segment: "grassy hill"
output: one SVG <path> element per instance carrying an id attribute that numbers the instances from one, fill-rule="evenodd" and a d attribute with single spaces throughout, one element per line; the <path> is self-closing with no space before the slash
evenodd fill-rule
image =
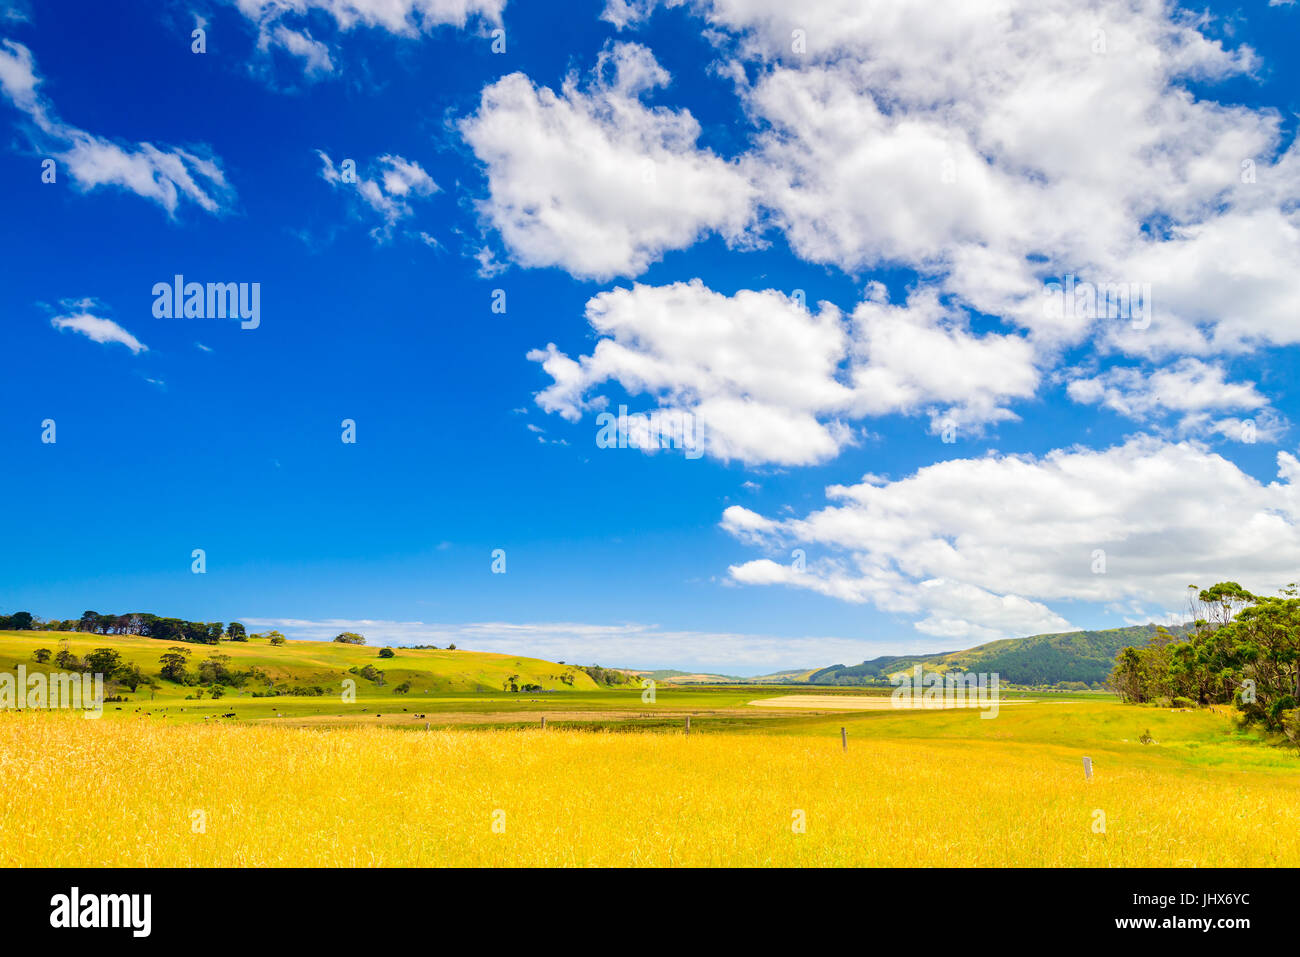
<path id="1" fill-rule="evenodd" d="M 1105 680 L 1113 668 L 1115 657 L 1126 646 L 1144 646 L 1156 635 L 1158 626 L 1149 624 L 1096 631 L 1082 631 L 997 640 L 967 650 L 915 656 L 884 656 L 853 666 L 835 665 L 814 672 L 809 679 L 812 684 L 845 685 L 887 683 L 889 675 L 909 670 L 919 663 L 928 670 L 997 673 L 1004 682 L 1023 685 L 1049 685 L 1061 682 L 1084 682 L 1090 684 Z M 1181 626 L 1167 629 L 1176 634 L 1183 632 Z"/>
<path id="2" fill-rule="evenodd" d="M 83 658 L 96 648 L 112 648 L 159 683 L 158 694 L 182 694 L 188 686 L 161 679 L 159 657 L 173 646 L 189 650 L 192 670 L 212 655 L 229 655 L 229 668 L 241 671 L 256 669 L 259 676 L 227 694 L 246 695 L 280 689 L 323 687 L 326 694 L 337 694 L 345 678 L 355 680 L 357 697 L 386 695 L 409 680 L 411 696 L 439 692 L 484 691 L 501 692 L 512 675 L 518 685 L 538 685 L 547 690 L 595 690 L 598 686 L 588 674 L 577 667 L 533 658 L 473 651 L 394 648 L 395 658 L 379 658 L 379 646 L 362 646 L 331 642 L 291 641 L 274 647 L 265 639 L 251 639 L 244 643 L 224 640 L 214 645 L 173 642 L 138 636 L 98 635 L 73 632 L 0 631 L 0 670 L 11 671 L 22 663 L 29 672 L 58 670 L 56 663 L 37 664 L 32 655 L 41 647 L 56 653 L 67 639 L 71 653 Z M 354 673 L 369 664 L 383 673 L 382 684 Z"/>

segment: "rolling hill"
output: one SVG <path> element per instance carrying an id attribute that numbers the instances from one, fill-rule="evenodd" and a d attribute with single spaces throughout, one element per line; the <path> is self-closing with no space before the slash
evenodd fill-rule
<path id="1" fill-rule="evenodd" d="M 599 686 L 581 667 L 519 656 L 460 650 L 394 648 L 394 658 L 379 658 L 380 647 L 327 642 L 291 641 L 274 647 L 265 639 L 254 638 L 244 642 L 224 640 L 212 645 L 168 641 L 132 635 L 100 635 L 74 632 L 0 631 L 0 670 L 12 670 L 22 663 L 29 672 L 58 670 L 56 663 L 37 664 L 32 656 L 41 647 L 57 653 L 65 639 L 71 652 L 81 658 L 99 648 L 110 648 L 158 682 L 159 693 L 178 693 L 188 686 L 160 678 L 160 657 L 172 646 L 189 650 L 189 665 L 193 670 L 213 655 L 229 656 L 229 669 L 256 674 L 235 693 L 272 693 L 297 688 L 323 688 L 327 694 L 335 694 L 345 679 L 355 680 L 357 697 L 386 694 L 408 681 L 410 694 L 459 691 L 502 691 L 514 675 L 516 686 L 534 685 L 546 690 L 593 690 Z M 357 673 L 371 665 L 383 674 L 379 680 Z"/>
<path id="2" fill-rule="evenodd" d="M 919 663 L 928 670 L 997 673 L 1004 682 L 1021 685 L 1051 685 L 1060 682 L 1083 682 L 1089 684 L 1104 681 L 1111 671 L 1117 654 L 1124 646 L 1145 646 L 1157 633 L 1158 625 L 1149 624 L 1096 631 L 1081 631 L 998 640 L 961 651 L 914 656 L 883 656 L 852 666 L 837 664 L 814 672 L 809 679 L 811 684 L 830 685 L 887 684 L 889 675 L 909 670 Z M 1176 626 L 1168 628 L 1171 633 L 1182 634 L 1186 628 Z"/>

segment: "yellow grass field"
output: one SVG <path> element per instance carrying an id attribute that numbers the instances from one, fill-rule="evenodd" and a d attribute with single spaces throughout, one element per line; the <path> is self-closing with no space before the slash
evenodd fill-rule
<path id="1" fill-rule="evenodd" d="M 381 727 L 316 730 L 259 724 L 165 724 L 155 719 L 87 720 L 66 713 L 0 713 L 0 866 L 89 866 L 512 865 L 1255 866 L 1300 864 L 1300 778 L 1290 772 L 1189 767 L 1174 761 L 1126 759 L 1118 752 L 1099 760 L 1095 778 L 1085 781 L 1076 751 L 1047 744 L 988 739 L 856 738 L 847 753 L 828 735 L 606 733 L 552 729 L 405 731 Z"/>

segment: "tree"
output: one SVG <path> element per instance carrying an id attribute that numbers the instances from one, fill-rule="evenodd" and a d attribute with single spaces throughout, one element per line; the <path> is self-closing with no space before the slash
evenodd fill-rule
<path id="1" fill-rule="evenodd" d="M 108 648 L 97 648 L 86 656 L 86 663 L 92 673 L 110 677 L 120 668 L 123 663 L 122 655 L 114 649 Z"/>
<path id="2" fill-rule="evenodd" d="M 232 622 L 227 626 L 226 635 L 230 640 L 244 642 L 248 640 L 247 633 L 244 624 L 237 622 Z"/>
<path id="3" fill-rule="evenodd" d="M 181 683 L 186 683 L 188 678 L 187 667 L 187 661 L 191 651 L 187 649 L 173 646 L 158 659 L 162 665 L 161 676 L 165 679 Z"/>
<path id="4" fill-rule="evenodd" d="M 38 648 L 33 654 L 34 660 L 39 663 L 46 663 L 52 658 L 52 653 L 50 649 L 46 648 Z"/>
<path id="5" fill-rule="evenodd" d="M 229 683 L 233 676 L 228 666 L 231 657 L 224 654 L 215 654 L 199 664 L 198 675 L 200 683 L 206 684 Z"/>
<path id="6" fill-rule="evenodd" d="M 286 637 L 277 631 L 273 631 L 268 634 L 269 644 L 273 646 L 278 646 L 286 644 Z"/>
<path id="7" fill-rule="evenodd" d="M 395 657 L 395 653 L 393 649 L 389 647 L 379 649 L 378 657 L 383 658 L 391 658 Z"/>
<path id="8" fill-rule="evenodd" d="M 83 671 L 85 666 L 81 659 L 71 651 L 69 647 L 61 647 L 56 654 L 54 659 L 57 666 L 65 671 L 78 672 Z"/>
<path id="9" fill-rule="evenodd" d="M 21 611 L 13 614 L 14 615 L 0 617 L 0 630 L 32 630 L 33 626 L 33 616 L 30 612 Z"/>
<path id="10" fill-rule="evenodd" d="M 134 692 L 142 683 L 147 684 L 150 680 L 143 673 L 139 665 L 133 663 L 122 665 L 114 675 L 115 679 Z"/>
<path id="11" fill-rule="evenodd" d="M 355 673 L 367 680 L 371 681 L 380 686 L 384 685 L 384 673 L 372 665 L 368 664 L 359 669 L 355 669 Z"/>
<path id="12" fill-rule="evenodd" d="M 364 645 L 366 641 L 365 637 L 359 634 L 351 632 L 343 632 L 333 639 L 334 642 L 358 645 Z"/>
<path id="13" fill-rule="evenodd" d="M 1110 682 L 1125 700 L 1140 702 L 1184 698 L 1204 704 L 1233 702 L 1248 721 L 1261 723 L 1271 731 L 1286 731 L 1300 708 L 1300 600 L 1294 587 L 1284 588 L 1280 597 L 1255 596 L 1234 582 L 1223 582 L 1204 590 L 1193 589 L 1192 608 L 1196 618 L 1194 632 L 1180 642 L 1163 632 L 1145 648 L 1124 648 L 1119 655 Z"/>

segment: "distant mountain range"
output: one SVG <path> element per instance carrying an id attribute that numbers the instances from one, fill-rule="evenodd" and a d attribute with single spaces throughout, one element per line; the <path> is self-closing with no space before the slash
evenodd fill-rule
<path id="1" fill-rule="evenodd" d="M 751 678 L 672 671 L 641 672 L 637 674 L 665 683 L 801 683 L 844 686 L 887 685 L 889 676 L 921 665 L 927 670 L 996 673 L 1004 683 L 1020 685 L 1053 685 L 1063 682 L 1080 682 L 1090 685 L 1104 681 L 1112 670 L 1118 652 L 1128 646 L 1144 647 L 1157 633 L 1160 626 L 1149 624 L 1094 631 L 1081 631 L 997 640 L 965 650 L 924 655 L 883 656 L 854 665 L 835 664 L 821 669 L 793 670 Z M 1175 635 L 1186 634 L 1186 626 L 1166 626 Z"/>

